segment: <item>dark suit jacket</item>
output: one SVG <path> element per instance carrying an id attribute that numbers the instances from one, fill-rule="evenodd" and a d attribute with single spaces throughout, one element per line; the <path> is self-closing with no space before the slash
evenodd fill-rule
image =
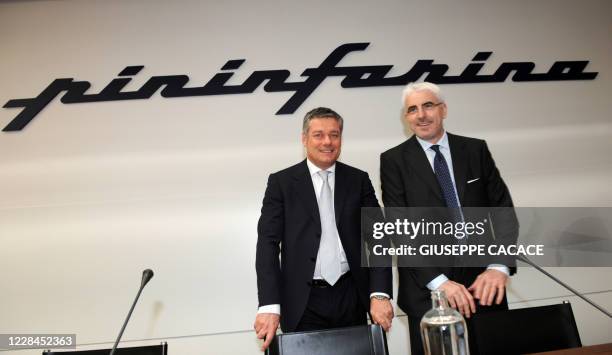
<path id="1" fill-rule="evenodd" d="M 403 143 L 381 154 L 381 171 L 382 197 L 385 207 L 444 207 L 445 203 L 440 187 L 425 153 L 414 135 Z M 477 139 L 459 136 L 447 133 L 452 157 L 453 169 L 458 196 L 462 207 L 512 207 L 513 203 L 509 192 L 496 167 L 485 141 Z M 452 280 L 464 284 L 467 288 L 484 269 L 480 267 L 462 268 L 441 267 L 422 268 L 399 267 L 398 306 L 410 316 L 420 317 L 431 307 L 430 292 L 426 285 L 440 274 L 444 274 Z M 475 182 L 467 184 L 467 181 L 478 178 Z M 516 268 L 511 268 L 512 274 Z"/>
<path id="2" fill-rule="evenodd" d="M 269 177 L 258 226 L 258 237 L 256 257 L 256 265 L 259 305 L 281 304 L 281 327 L 284 332 L 293 331 L 301 318 L 307 303 L 321 236 L 320 219 L 316 197 L 311 177 L 305 160 L 298 164 L 273 174 Z M 337 161 L 335 172 L 334 205 L 337 228 L 346 255 L 350 270 L 365 309 L 369 309 L 369 293 L 374 292 L 383 292 L 392 295 L 392 280 L 390 268 L 361 268 L 361 207 L 379 207 L 373 188 L 367 173 Z"/>

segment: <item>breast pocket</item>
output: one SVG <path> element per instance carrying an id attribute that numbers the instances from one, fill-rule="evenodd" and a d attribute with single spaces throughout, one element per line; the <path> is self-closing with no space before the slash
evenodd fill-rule
<path id="1" fill-rule="evenodd" d="M 473 177 L 475 178 L 468 179 L 468 183 L 466 183 L 465 196 L 466 206 L 472 206 L 477 207 L 482 206 L 486 206 L 487 198 L 486 186 L 483 180 L 480 178 Z"/>

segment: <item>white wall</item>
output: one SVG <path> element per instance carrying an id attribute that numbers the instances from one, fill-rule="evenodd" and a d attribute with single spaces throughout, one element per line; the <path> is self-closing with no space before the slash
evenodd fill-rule
<path id="1" fill-rule="evenodd" d="M 251 330 L 257 304 L 254 263 L 257 221 L 267 175 L 303 159 L 299 135 L 302 114 L 316 106 L 331 106 L 346 118 L 342 161 L 368 171 L 380 197 L 378 155 L 406 138 L 400 119 L 400 87 L 340 88 L 340 78 L 328 78 L 293 115 L 273 115 L 293 93 L 265 93 L 261 87 L 252 94 L 174 98 L 162 98 L 158 93 L 148 100 L 107 102 L 66 105 L 55 99 L 22 132 L 0 132 L 0 333 L 75 332 L 82 348 L 110 347 L 137 290 L 142 269 L 150 267 L 157 273 L 145 290 L 124 336 L 126 346 L 168 340 L 172 354 L 258 354 L 258 344 Z M 395 65 L 390 74 L 403 74 L 420 58 L 450 65 L 450 74 L 459 74 L 478 51 L 494 51 L 482 73 L 492 73 L 504 61 L 535 61 L 537 72 L 545 72 L 557 60 L 591 60 L 586 70 L 600 72 L 594 81 L 520 82 L 444 85 L 449 111 L 446 128 L 454 133 L 485 138 L 518 206 L 611 206 L 612 132 L 610 99 L 612 76 L 612 4 L 608 1 L 380 1 L 206 1 L 38 1 L 0 1 L 0 102 L 36 96 L 56 77 L 90 81 L 92 94 L 98 92 L 127 65 L 146 66 L 126 89 L 136 90 L 152 75 L 188 74 L 194 87 L 205 84 L 228 59 L 247 59 L 230 82 L 238 85 L 254 70 L 289 69 L 292 81 L 299 81 L 302 70 L 317 66 L 335 47 L 348 42 L 371 42 L 366 51 L 350 53 L 340 65 Z M 572 301 L 584 344 L 611 342 L 611 321 L 531 269 L 524 268 L 513 279 L 509 292 L 511 307 L 549 304 L 565 298 Z M 551 271 L 612 310 L 612 280 L 609 268 L 565 268 Z M 404 354 L 408 343 L 406 316 L 399 313 L 389 337 L 391 353 Z M 20 110 L 1 108 L 0 127 L 6 126 Z M 25 350 L 17 354 L 38 354 L 38 350 Z"/>

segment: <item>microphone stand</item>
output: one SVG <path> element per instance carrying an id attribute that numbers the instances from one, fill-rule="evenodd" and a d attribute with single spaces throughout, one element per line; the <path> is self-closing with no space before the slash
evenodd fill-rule
<path id="1" fill-rule="evenodd" d="M 530 265 L 539 271 L 570 291 L 574 294 L 582 299 L 612 319 L 612 315 L 606 310 L 597 304 L 592 301 L 588 298 L 577 291 L 554 276 L 546 271 L 538 265 L 533 262 L 524 256 L 521 255 L 516 257 L 517 260 L 524 262 Z"/>
<path id="2" fill-rule="evenodd" d="M 116 349 L 125 329 L 133 311 L 142 291 L 144 287 L 153 276 L 153 270 L 147 269 L 143 271 L 142 281 L 140 288 L 132 305 L 125 320 L 117 338 L 112 349 L 111 350 L 109 355 L 114 355 Z"/>

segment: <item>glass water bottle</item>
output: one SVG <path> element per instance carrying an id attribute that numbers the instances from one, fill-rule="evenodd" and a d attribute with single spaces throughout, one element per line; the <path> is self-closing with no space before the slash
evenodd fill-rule
<path id="1" fill-rule="evenodd" d="M 468 337 L 466 323 L 461 314 L 453 308 L 449 307 L 444 291 L 439 290 L 431 291 L 432 305 L 432 309 L 427 312 L 423 317 L 420 324 L 422 341 L 426 355 L 469 355 Z"/>

